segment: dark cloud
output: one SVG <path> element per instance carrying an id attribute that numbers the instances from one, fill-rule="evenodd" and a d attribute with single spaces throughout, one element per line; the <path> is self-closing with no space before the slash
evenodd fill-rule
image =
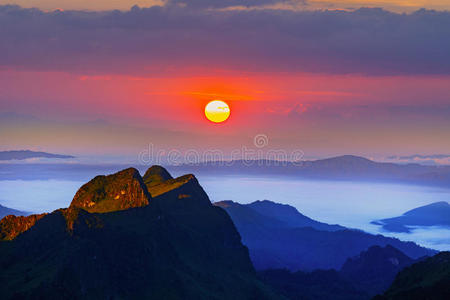
<path id="1" fill-rule="evenodd" d="M 450 13 L 425 10 L 421 10 L 411 14 L 398 14 L 379 9 L 364 8 L 352 12 L 338 11 L 245 10 L 239 11 L 220 11 L 208 9 L 188 9 L 178 6 L 169 5 L 164 7 L 133 8 L 129 11 L 90 12 L 66 11 L 45 12 L 35 9 L 23 9 L 17 6 L 0 6 L 0 67 L 97 73 L 108 72 L 131 74 L 161 74 L 165 72 L 175 72 L 187 67 L 201 69 L 236 69 L 244 71 L 257 71 L 318 72 L 344 74 L 357 73 L 374 75 L 397 74 L 450 74 Z M 198 1 L 199 5 L 207 1 Z"/>

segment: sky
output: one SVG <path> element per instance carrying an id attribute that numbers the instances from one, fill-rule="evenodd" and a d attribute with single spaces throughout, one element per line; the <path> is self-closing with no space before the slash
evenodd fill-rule
<path id="1" fill-rule="evenodd" d="M 450 149 L 450 4 L 445 1 L 310 1 L 244 0 L 96 1 L 0 1 L 0 150 L 26 149 L 71 154 L 77 156 L 135 162 L 149 149 L 190 151 L 220 150 L 227 156 L 236 149 L 255 148 L 255 136 L 265 136 L 264 150 L 296 151 L 313 158 L 352 154 L 378 159 L 449 162 Z M 213 99 L 225 100 L 231 108 L 231 117 L 223 124 L 213 124 L 204 117 L 204 106 Z"/>

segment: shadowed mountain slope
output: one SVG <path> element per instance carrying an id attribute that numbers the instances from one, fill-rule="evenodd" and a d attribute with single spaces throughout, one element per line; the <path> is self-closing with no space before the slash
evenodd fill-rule
<path id="1" fill-rule="evenodd" d="M 400 300 L 420 300 L 424 299 L 443 300 L 450 298 L 450 252 L 441 252 L 441 253 L 414 264 L 402 270 L 396 277 L 392 284 L 383 296 L 378 296 L 374 299 L 381 300 L 385 299 Z"/>
<path id="2" fill-rule="evenodd" d="M 51 299 L 63 297 L 69 299 L 117 299 L 121 298 L 184 299 L 266 299 L 277 298 L 268 288 L 257 279 L 246 248 L 241 242 L 240 236 L 226 212 L 222 209 L 211 205 L 207 197 L 200 199 L 202 190 L 194 176 L 173 181 L 171 188 L 153 198 L 148 194 L 143 179 L 132 169 L 128 169 L 106 177 L 97 177 L 80 189 L 69 208 L 57 210 L 40 218 L 35 224 L 10 241 L 0 241 L 0 299 L 29 298 Z M 99 207 L 102 213 L 92 212 Z M 90 201 L 96 204 L 89 206 Z"/>
<path id="3" fill-rule="evenodd" d="M 148 180 L 148 176 L 146 182 L 148 190 L 152 196 L 159 201 L 160 205 L 164 206 L 168 209 L 181 209 L 185 206 L 198 206 L 211 205 L 210 199 L 201 186 L 195 176 L 191 174 L 187 174 L 176 178 L 170 178 L 162 181 L 162 178 L 158 178 L 154 181 Z"/>
<path id="4" fill-rule="evenodd" d="M 242 237 L 242 241 L 249 249 L 252 261 L 257 271 L 272 268 L 286 268 L 293 271 L 302 270 L 327 269 L 331 268 L 340 269 L 346 260 L 375 245 L 382 246 L 391 245 L 413 258 L 417 258 L 427 255 L 434 255 L 436 251 L 423 248 L 411 242 L 403 242 L 397 239 L 385 237 L 381 235 L 373 235 L 357 230 L 346 229 L 336 230 L 336 225 L 329 225 L 311 220 L 308 227 L 300 226 L 294 222 L 285 222 L 283 215 L 277 209 L 278 205 L 266 201 L 265 205 L 272 205 L 274 209 L 266 209 L 264 216 L 248 205 L 243 205 L 229 201 L 222 201 L 214 204 L 222 207 L 228 212 Z M 323 227 L 319 230 L 312 227 L 317 226 Z M 330 228 L 328 232 L 322 228 Z"/>
<path id="5" fill-rule="evenodd" d="M 338 225 L 332 225 L 316 221 L 302 214 L 295 208 L 289 205 L 272 202 L 272 201 L 265 200 L 263 201 L 256 201 L 252 203 L 248 204 L 248 206 L 260 214 L 266 216 L 280 220 L 285 223 L 289 227 L 311 227 L 320 230 L 331 231 L 335 231 L 345 229 L 345 227 Z"/>
<path id="6" fill-rule="evenodd" d="M 277 291 L 290 299 L 309 299 L 313 300 L 320 299 L 328 300 L 331 299 L 336 300 L 340 299 L 345 300 L 355 299 L 359 300 L 370 299 L 375 295 L 384 291 L 392 282 L 399 271 L 414 262 L 414 261 L 392 246 L 389 245 L 385 247 L 374 246 L 354 257 L 348 259 L 340 271 L 332 270 L 317 270 L 310 272 L 296 271 L 298 272 L 291 272 L 286 269 L 273 269 L 261 271 L 258 273 L 261 279 L 268 284 L 272 285 Z"/>
<path id="7" fill-rule="evenodd" d="M 386 290 L 393 281 L 398 272 L 415 262 L 415 261 L 397 249 L 389 245 L 384 247 L 376 246 L 371 247 L 367 250 L 362 252 L 357 256 L 347 259 L 340 271 L 340 274 L 351 282 L 359 289 L 364 291 L 370 295 L 373 296 Z"/>
<path id="8" fill-rule="evenodd" d="M 306 272 L 300 271 L 292 272 L 286 269 L 270 269 L 258 272 L 258 274 L 262 281 L 270 285 L 281 294 L 289 299 L 296 300 L 366 300 L 370 299 L 369 295 L 363 291 L 359 290 L 349 281 L 344 278 L 335 270 L 317 270 L 310 272 Z"/>

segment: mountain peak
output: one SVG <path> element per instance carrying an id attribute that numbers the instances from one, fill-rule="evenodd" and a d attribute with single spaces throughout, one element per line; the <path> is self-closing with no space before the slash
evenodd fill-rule
<path id="1" fill-rule="evenodd" d="M 417 216 L 427 214 L 428 218 L 432 218 L 433 214 L 437 216 L 439 216 L 442 214 L 446 214 L 446 216 L 450 216 L 450 205 L 448 202 L 444 201 L 438 201 L 440 202 L 436 202 L 419 207 L 415 208 L 404 213 L 404 216 L 409 216 L 413 215 Z"/>
<path id="2" fill-rule="evenodd" d="M 93 212 L 102 213 L 128 209 L 134 207 L 140 207 L 148 205 L 151 197 L 143 180 L 138 171 L 133 168 L 129 168 L 107 176 L 102 175 L 96 177 L 81 187 L 77 192 L 74 197 L 70 207 L 76 207 L 81 208 L 89 212 Z"/>
<path id="3" fill-rule="evenodd" d="M 406 266 L 412 263 L 414 259 L 412 259 L 396 248 L 388 244 L 386 246 L 382 247 L 378 245 L 370 246 L 367 250 L 362 252 L 357 256 L 347 259 L 343 266 L 341 270 L 345 273 L 354 273 L 367 272 L 370 270 L 375 271 L 378 269 L 390 269 L 394 268 L 396 272 L 402 267 Z"/>
<path id="4" fill-rule="evenodd" d="M 146 171 L 147 179 L 154 178 L 148 181 L 149 185 L 148 189 L 143 179 L 135 168 L 129 168 L 108 176 L 102 175 L 97 176 L 81 187 L 77 192 L 68 208 L 60 209 L 50 214 L 31 215 L 26 217 L 10 215 L 0 220 L 0 240 L 12 240 L 35 225 L 41 218 L 47 215 L 53 216 L 59 214 L 63 216 L 69 231 L 74 231 L 74 225 L 78 228 L 103 226 L 96 216 L 90 213 L 105 213 L 125 210 L 149 205 L 152 200 L 156 200 L 158 209 L 164 208 L 168 213 L 175 211 L 195 211 L 200 207 L 212 207 L 209 198 L 194 175 L 188 174 L 174 179 L 165 169 L 159 166 L 155 166 Z"/>
<path id="5" fill-rule="evenodd" d="M 163 206 L 170 205 L 170 207 L 175 207 L 167 202 L 172 202 L 176 201 L 178 203 L 188 201 L 191 203 L 196 202 L 194 203 L 200 204 L 211 205 L 209 198 L 203 189 L 200 185 L 196 177 L 192 174 L 188 174 L 179 177 L 170 179 L 160 183 L 156 185 L 146 185 L 149 191 L 153 198 L 157 199 L 162 200 Z M 177 204 L 178 208 L 181 207 Z"/>
<path id="6" fill-rule="evenodd" d="M 450 226 L 450 204 L 444 201 L 436 202 L 423 206 L 415 208 L 404 213 L 403 215 L 396 217 L 373 221 L 372 224 L 384 226 L 382 229 L 393 232 L 410 232 L 412 226 Z"/>
<path id="7" fill-rule="evenodd" d="M 372 295 L 374 295 L 383 291 L 390 285 L 399 271 L 415 262 L 415 261 L 396 248 L 388 244 L 386 246 L 382 247 L 378 245 L 372 246 L 358 255 L 347 259 L 341 269 L 341 274 L 367 291 Z"/>
<path id="8" fill-rule="evenodd" d="M 234 206 L 241 205 L 231 200 L 221 200 L 223 201 L 214 202 L 214 205 L 225 209 L 226 208 L 228 208 Z"/>
<path id="9" fill-rule="evenodd" d="M 331 162 L 350 163 L 364 163 L 368 164 L 370 163 L 374 163 L 373 161 L 364 157 L 353 155 L 341 155 L 343 156 L 338 156 L 324 159 L 313 161 L 316 162 Z"/>
<path id="10" fill-rule="evenodd" d="M 148 169 L 143 177 L 144 183 L 148 186 L 152 186 L 157 185 L 163 182 L 173 178 L 167 170 L 163 167 L 158 165 L 154 165 Z"/>

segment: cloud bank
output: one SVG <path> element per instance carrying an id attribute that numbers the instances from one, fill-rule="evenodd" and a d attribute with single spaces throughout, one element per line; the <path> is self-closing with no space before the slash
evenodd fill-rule
<path id="1" fill-rule="evenodd" d="M 386 157 L 387 161 L 402 163 L 416 163 L 430 165 L 450 165 L 450 155 L 446 154 L 439 154 L 423 155 L 415 154 L 417 155 L 401 156 L 392 156 Z"/>
<path id="2" fill-rule="evenodd" d="M 271 9 L 255 10 L 232 10 L 190 9 L 176 4 L 146 8 L 133 7 L 130 11 L 106 11 L 100 12 L 60 11 L 46 12 L 36 9 L 25 9 L 18 6 L 0 6 L 0 68 L 43 70 L 55 70 L 88 73 L 114 73 L 140 75 L 171 73 L 186 70 L 235 70 L 253 72 L 311 72 L 341 74 L 355 73 L 373 75 L 419 74 L 450 75 L 450 13 L 426 10 L 420 10 L 411 14 L 398 14 L 379 9 L 362 8 L 355 11 L 295 11 Z M 205 1 L 198 0 L 192 3 L 203 6 Z"/>

